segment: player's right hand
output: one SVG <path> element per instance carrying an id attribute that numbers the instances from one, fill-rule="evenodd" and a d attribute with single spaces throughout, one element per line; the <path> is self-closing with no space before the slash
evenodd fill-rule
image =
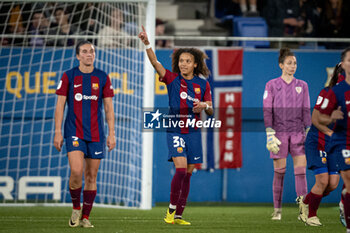
<path id="1" fill-rule="evenodd" d="M 63 138 L 62 134 L 58 133 L 55 133 L 54 141 L 54 145 L 56 149 L 60 152 L 62 148 L 63 142 Z"/>
<path id="2" fill-rule="evenodd" d="M 275 131 L 271 128 L 267 128 L 266 131 L 267 137 L 267 141 L 266 148 L 271 152 L 274 154 L 277 154 L 279 151 L 280 150 L 279 145 L 281 145 L 281 143 L 279 139 L 275 136 Z"/>
<path id="3" fill-rule="evenodd" d="M 142 26 L 142 32 L 140 32 L 138 36 L 145 45 L 147 45 L 151 43 L 149 42 L 147 34 L 143 25 Z"/>

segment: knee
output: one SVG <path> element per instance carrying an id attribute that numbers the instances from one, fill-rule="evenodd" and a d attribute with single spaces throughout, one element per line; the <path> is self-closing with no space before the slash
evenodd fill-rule
<path id="1" fill-rule="evenodd" d="M 95 184 L 96 183 L 97 173 L 91 172 L 86 172 L 85 177 L 85 183 L 91 184 Z"/>
<path id="2" fill-rule="evenodd" d="M 295 176 L 300 175 L 306 175 L 306 167 L 302 166 L 303 167 L 294 167 L 294 175 L 297 175 Z"/>
<path id="3" fill-rule="evenodd" d="M 286 167 L 282 167 L 284 168 L 274 168 L 274 172 L 281 175 L 284 175 L 286 171 Z"/>
<path id="4" fill-rule="evenodd" d="M 328 184 L 328 186 L 329 192 L 330 192 L 336 189 L 338 185 L 339 181 L 340 180 L 330 180 Z"/>
<path id="5" fill-rule="evenodd" d="M 326 188 L 329 184 L 328 177 L 322 177 L 318 180 L 317 184 L 324 189 L 326 189 Z"/>
<path id="6" fill-rule="evenodd" d="M 329 192 L 333 191 L 337 188 L 337 184 L 334 184 L 330 183 L 328 187 L 329 187 Z"/>
<path id="7" fill-rule="evenodd" d="M 82 169 L 76 168 L 71 168 L 71 178 L 75 180 L 83 178 L 82 177 L 82 171 L 83 173 Z"/>

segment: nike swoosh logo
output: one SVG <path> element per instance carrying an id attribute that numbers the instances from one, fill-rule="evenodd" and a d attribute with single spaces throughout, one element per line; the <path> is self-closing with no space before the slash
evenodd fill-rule
<path id="1" fill-rule="evenodd" d="M 346 104 L 350 104 L 350 101 L 346 101 Z"/>
<path id="2" fill-rule="evenodd" d="M 200 157 L 194 157 L 194 160 L 196 160 L 200 159 Z"/>
<path id="3" fill-rule="evenodd" d="M 180 84 L 182 87 L 187 88 L 187 86 Z"/>
<path id="4" fill-rule="evenodd" d="M 95 155 L 101 154 L 103 152 L 95 152 Z"/>
<path id="5" fill-rule="evenodd" d="M 79 85 L 74 85 L 74 88 L 80 87 L 82 84 L 77 84 Z"/>

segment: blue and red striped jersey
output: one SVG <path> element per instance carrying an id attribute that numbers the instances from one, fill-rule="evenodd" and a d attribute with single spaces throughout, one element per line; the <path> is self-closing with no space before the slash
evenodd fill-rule
<path id="1" fill-rule="evenodd" d="M 328 144 L 329 138 L 330 137 L 326 135 L 320 131 L 312 124 L 310 129 L 308 133 L 308 137 L 311 137 L 312 141 L 314 141 L 318 143 L 318 150 L 325 151 L 325 146 L 327 142 Z M 321 104 L 326 97 L 328 92 L 331 89 L 327 87 L 323 89 L 322 89 L 319 94 L 315 105 L 314 108 L 314 110 L 316 110 L 320 111 Z M 328 126 L 328 127 L 332 128 L 333 123 L 332 125 Z"/>
<path id="2" fill-rule="evenodd" d="M 66 138 L 71 136 L 75 136 L 83 140 L 97 142 L 104 140 L 104 122 L 102 118 L 102 99 L 108 97 L 114 97 L 114 91 L 110 79 L 106 73 L 96 68 L 90 73 L 82 73 L 79 69 L 79 67 L 75 67 L 69 70 L 64 73 L 58 85 L 56 92 L 57 95 L 62 95 L 67 97 L 67 102 L 68 112 L 65 120 L 64 129 L 64 137 Z"/>
<path id="3" fill-rule="evenodd" d="M 331 115 L 332 112 L 340 106 L 341 110 L 344 114 L 344 118 L 341 120 L 337 120 L 332 137 L 332 144 L 346 144 L 347 149 L 350 149 L 350 85 L 346 81 L 342 81 L 332 88 L 332 89 L 328 91 L 326 98 L 324 99 L 320 108 L 320 112 L 324 114 Z"/>
<path id="4" fill-rule="evenodd" d="M 200 114 L 195 114 L 192 109 L 194 105 L 192 104 L 195 102 L 199 102 L 212 101 L 211 91 L 209 83 L 206 79 L 196 76 L 194 76 L 192 80 L 188 80 L 182 77 L 181 74 L 174 73 L 166 69 L 166 73 L 164 77 L 159 79 L 160 81 L 165 83 L 167 86 L 169 101 L 169 115 L 173 115 L 176 117 L 172 120 L 179 120 L 186 121 L 190 118 L 200 119 Z M 174 132 L 186 133 L 193 132 L 197 130 L 196 128 L 191 128 L 185 127 L 181 128 L 177 127 L 172 128 L 167 130 Z"/>

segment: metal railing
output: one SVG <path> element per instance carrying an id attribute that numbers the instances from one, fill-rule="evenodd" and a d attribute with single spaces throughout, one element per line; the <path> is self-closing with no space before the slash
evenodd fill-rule
<path id="1" fill-rule="evenodd" d="M 297 43 L 301 45 L 305 44 L 314 49 L 319 49 L 319 43 L 340 43 L 345 45 L 343 46 L 350 46 L 350 38 L 322 38 L 300 37 L 248 37 L 226 36 L 156 36 L 156 39 L 161 40 L 169 40 L 174 41 L 175 46 L 177 46 L 177 41 L 185 41 L 191 45 L 195 46 L 199 42 L 203 45 L 212 46 L 214 42 L 231 42 L 231 45 L 238 45 L 239 42 L 254 41 L 262 41 L 277 42 L 275 48 L 281 48 L 284 43 Z"/>
<path id="2" fill-rule="evenodd" d="M 344 47 L 350 46 L 350 38 L 322 38 L 300 37 L 248 37 L 226 36 L 156 36 L 155 39 L 158 40 L 168 40 L 173 41 L 175 47 L 186 45 L 187 46 L 211 46 L 218 45 L 217 43 L 222 46 L 241 46 L 245 47 L 244 42 L 251 41 L 263 41 L 276 42 L 273 48 L 280 48 L 286 43 L 295 43 L 301 45 L 305 44 L 312 49 L 316 50 L 320 48 L 319 43 L 331 43 L 340 44 Z M 73 35 L 32 35 L 4 34 L 0 34 L 0 41 L 4 38 L 20 38 L 25 39 L 34 37 L 43 37 L 47 39 L 98 39 L 104 36 L 94 35 L 81 35 L 77 34 Z M 137 35 L 123 36 L 125 38 L 139 40 Z M 239 42 L 243 42 L 241 45 Z"/>

